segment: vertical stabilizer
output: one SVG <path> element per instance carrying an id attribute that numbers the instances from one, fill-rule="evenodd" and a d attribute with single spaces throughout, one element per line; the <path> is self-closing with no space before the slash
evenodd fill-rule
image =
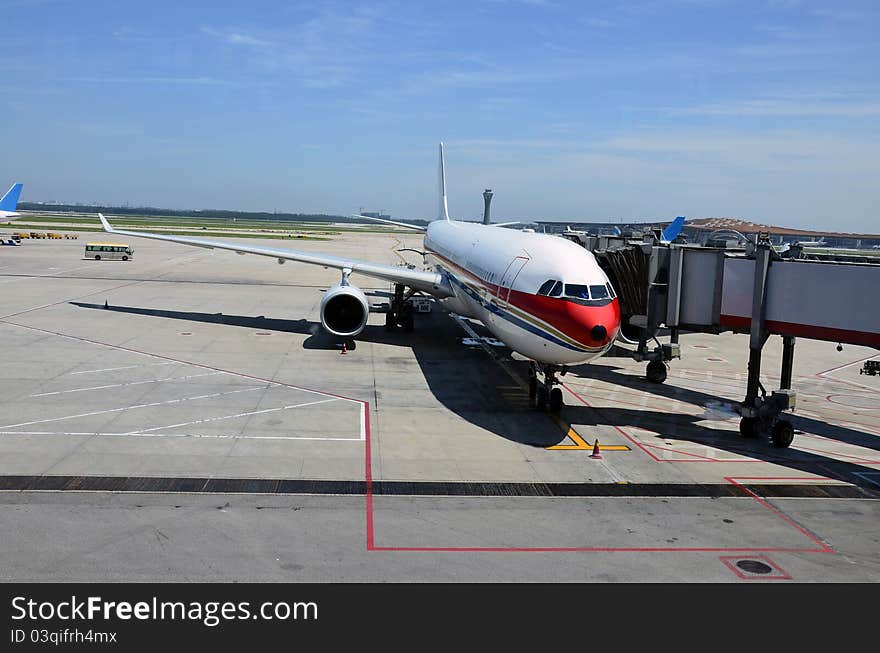
<path id="1" fill-rule="evenodd" d="M 441 142 L 439 146 L 439 212 L 438 219 L 449 221 L 448 207 L 447 202 L 445 168 L 443 143 Z"/>
<path id="2" fill-rule="evenodd" d="M 0 211 L 15 212 L 23 183 L 15 183 L 0 200 Z"/>
<path id="3" fill-rule="evenodd" d="M 664 243 L 671 243 L 679 235 L 683 227 L 685 220 L 685 216 L 678 216 L 667 228 L 662 231 L 661 240 Z"/>

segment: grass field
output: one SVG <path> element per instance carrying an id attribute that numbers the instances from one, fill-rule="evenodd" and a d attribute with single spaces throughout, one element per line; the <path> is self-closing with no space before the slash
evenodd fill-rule
<path id="1" fill-rule="evenodd" d="M 277 233 L 306 232 L 330 236 L 345 232 L 412 233 L 404 229 L 374 225 L 356 226 L 358 225 L 345 226 L 336 224 L 290 221 L 232 221 L 224 219 L 192 219 L 176 217 L 142 216 L 111 216 L 113 225 L 133 227 L 143 230 L 148 226 L 163 229 L 171 228 L 201 230 L 202 228 L 234 232 L 252 230 L 267 230 L 261 233 Z M 25 216 L 14 224 L 25 224 L 42 229 L 50 225 L 91 225 L 100 231 L 101 225 L 97 218 L 47 214 L 34 214 Z"/>
<path id="2" fill-rule="evenodd" d="M 254 238 L 265 239 L 294 240 L 332 240 L 333 232 L 325 232 L 313 234 L 280 233 L 276 232 L 271 233 L 247 231 L 235 232 L 231 231 L 215 232 L 206 230 L 202 231 L 169 229 L 164 227 L 157 233 L 198 237 Z M 61 233 L 66 232 L 99 232 L 103 229 L 98 224 L 93 227 L 81 226 L 72 226 L 54 227 L 45 224 L 23 223 L 17 221 L 3 228 L 11 233 L 18 231 L 37 231 Z"/>

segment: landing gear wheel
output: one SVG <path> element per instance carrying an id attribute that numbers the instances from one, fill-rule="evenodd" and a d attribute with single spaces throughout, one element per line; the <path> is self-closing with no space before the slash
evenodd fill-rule
<path id="1" fill-rule="evenodd" d="M 759 434 L 760 419 L 751 417 L 743 417 L 740 421 L 739 429 L 742 436 L 746 438 L 756 438 Z"/>
<path id="2" fill-rule="evenodd" d="M 414 329 L 414 319 L 412 314 L 408 312 L 403 318 L 403 324 L 405 332 L 412 332 Z"/>
<path id="3" fill-rule="evenodd" d="M 646 374 L 647 378 L 650 382 L 659 384 L 664 382 L 667 377 L 667 369 L 665 364 L 660 360 L 650 361 L 647 367 Z"/>
<path id="4" fill-rule="evenodd" d="M 534 410 L 538 408 L 538 390 L 537 379 L 532 376 L 529 380 L 529 407 Z"/>
<path id="5" fill-rule="evenodd" d="M 549 396 L 549 408 L 550 412 L 557 413 L 560 411 L 563 405 L 563 395 L 561 389 L 557 387 L 552 389 Z"/>
<path id="6" fill-rule="evenodd" d="M 779 448 L 786 448 L 790 446 L 793 440 L 794 434 L 794 429 L 791 423 L 786 420 L 778 420 L 771 429 L 770 439 L 773 446 Z"/>
<path id="7" fill-rule="evenodd" d="M 536 406 L 537 410 L 544 412 L 548 410 L 548 393 L 545 387 L 539 386 L 537 389 L 537 395 Z"/>
<path id="8" fill-rule="evenodd" d="M 393 312 L 390 311 L 385 314 L 385 327 L 387 331 L 392 331 L 395 325 L 395 317 Z"/>

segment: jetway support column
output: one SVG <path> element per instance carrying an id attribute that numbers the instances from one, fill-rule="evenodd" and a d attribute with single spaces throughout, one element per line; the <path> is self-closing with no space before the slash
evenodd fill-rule
<path id="1" fill-rule="evenodd" d="M 795 340 L 795 336 L 782 336 L 783 340 L 783 347 L 781 371 L 780 390 L 791 390 L 791 385 Z"/>
<path id="2" fill-rule="evenodd" d="M 765 323 L 767 275 L 769 268 L 771 248 L 759 241 L 755 253 L 755 264 L 750 334 L 747 391 L 743 406 L 743 417 L 757 416 L 757 410 L 761 404 L 758 398 L 759 390 L 763 391 L 760 382 L 761 360 L 763 347 L 769 335 Z"/>
<path id="3" fill-rule="evenodd" d="M 778 419 L 781 412 L 793 408 L 795 403 L 795 394 L 790 391 L 794 344 L 794 336 L 784 336 L 781 387 L 781 391 L 772 393 L 769 398 L 760 381 L 762 350 L 769 336 L 765 321 L 768 272 L 773 251 L 769 239 L 762 233 L 756 243 L 752 310 L 751 317 L 747 388 L 746 395 L 741 407 L 740 433 L 745 437 L 767 436 L 775 447 L 788 447 L 793 440 L 794 430 L 790 421 Z"/>

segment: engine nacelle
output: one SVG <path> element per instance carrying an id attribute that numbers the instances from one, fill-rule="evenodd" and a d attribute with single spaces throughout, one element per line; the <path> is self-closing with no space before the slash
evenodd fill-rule
<path id="1" fill-rule="evenodd" d="M 369 314 L 369 304 L 366 296 L 360 288 L 352 285 L 335 285 L 328 289 L 321 302 L 320 309 L 320 319 L 323 326 L 328 332 L 336 336 L 345 337 L 356 336 L 362 332 L 367 322 Z"/>

